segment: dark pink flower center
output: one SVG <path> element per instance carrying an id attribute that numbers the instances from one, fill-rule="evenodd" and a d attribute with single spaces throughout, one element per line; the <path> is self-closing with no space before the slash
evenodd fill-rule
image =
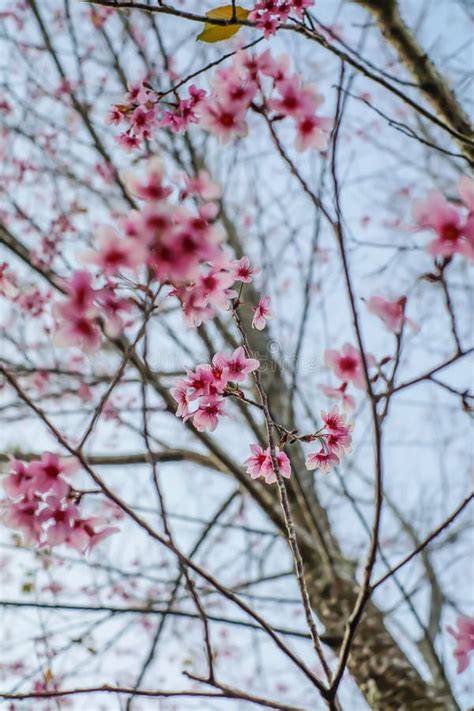
<path id="1" fill-rule="evenodd" d="M 455 241 L 459 238 L 460 234 L 460 230 L 456 225 L 452 224 L 447 224 L 443 226 L 441 233 L 442 239 L 449 241 Z"/>
<path id="2" fill-rule="evenodd" d="M 342 356 L 340 360 L 340 366 L 341 370 L 347 372 L 354 372 L 357 366 L 357 362 L 355 358 L 351 356 Z"/>

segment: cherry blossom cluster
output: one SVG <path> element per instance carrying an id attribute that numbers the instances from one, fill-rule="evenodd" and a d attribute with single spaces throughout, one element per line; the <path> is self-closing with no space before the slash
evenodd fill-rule
<path id="1" fill-rule="evenodd" d="M 218 137 L 224 143 L 246 135 L 248 130 L 247 114 L 250 109 L 266 116 L 271 123 L 289 118 L 293 120 L 296 128 L 296 147 L 300 152 L 312 147 L 322 151 L 326 148 L 333 123 L 331 119 L 319 115 L 318 111 L 325 98 L 311 86 L 303 83 L 300 76 L 291 72 L 289 68 L 289 58 L 285 55 L 274 59 L 269 49 L 260 54 L 238 51 L 229 67 L 217 69 L 211 81 L 211 95 L 193 85 L 188 88 L 188 97 L 172 105 L 146 83 L 130 86 L 123 103 L 113 105 L 108 114 L 108 122 L 117 125 L 125 122 L 129 128 L 115 139 L 127 150 L 138 148 L 160 126 L 169 128 L 174 132 L 183 131 L 194 123 Z"/>
<path id="2" fill-rule="evenodd" d="M 302 442 L 320 441 L 320 451 L 309 453 L 305 463 L 308 470 L 318 469 L 324 473 L 329 472 L 333 467 L 338 465 L 345 454 L 351 451 L 351 437 L 352 425 L 348 424 L 344 415 L 340 414 L 335 406 L 330 412 L 321 412 L 323 426 L 316 433 L 296 437 Z M 272 457 L 270 448 L 264 449 L 255 443 L 250 446 L 252 454 L 244 463 L 248 474 L 254 479 L 262 477 L 268 485 L 277 481 L 277 475 Z M 291 478 L 291 467 L 289 459 L 285 453 L 276 446 L 275 451 L 276 464 L 282 477 Z"/>
<path id="3" fill-rule="evenodd" d="M 124 273 L 130 273 L 140 281 L 140 274 L 172 287 L 168 295 L 177 297 L 181 304 L 185 321 L 192 327 L 196 327 L 214 317 L 217 309 L 228 309 L 239 293 L 232 288 L 236 283 L 250 283 L 259 269 L 252 266 L 247 256 L 232 260 L 222 246 L 223 233 L 215 222 L 218 206 L 214 201 L 221 194 L 218 186 L 211 181 L 207 173 L 200 171 L 196 177 L 186 177 L 176 204 L 169 199 L 175 188 L 165 183 L 162 164 L 156 158 L 148 161 L 146 177 L 124 176 L 130 192 L 146 203 L 142 209 L 132 211 L 120 220 L 120 232 L 107 226 L 98 229 L 95 241 L 95 249 L 87 250 L 80 255 L 82 262 L 95 268 L 105 283 L 99 288 L 93 288 L 93 274 L 85 270 L 78 271 L 65 283 L 66 297 L 52 309 L 58 322 L 55 338 L 56 343 L 63 346 L 76 345 L 90 352 L 97 348 L 101 341 L 103 331 L 111 337 L 119 336 L 127 323 L 126 318 L 133 306 L 131 299 L 121 298 L 118 294 L 119 287 L 135 284 L 137 294 L 147 288 L 138 282 L 123 281 Z M 271 314 L 269 297 L 263 297 L 254 309 L 253 327 L 262 330 Z M 191 202 L 184 204 L 188 197 L 199 201 L 198 210 Z M 2 281 L 8 282 L 6 275 Z"/>
<path id="4" fill-rule="evenodd" d="M 254 21 L 259 29 L 263 30 L 264 37 L 268 37 L 275 34 L 279 26 L 287 20 L 292 13 L 300 19 L 303 19 L 304 11 L 308 8 L 314 6 L 314 0 L 259 0 L 252 11 L 249 16 L 249 20 Z"/>
<path id="5" fill-rule="evenodd" d="M 426 247 L 427 252 L 434 256 L 451 257 L 456 254 L 462 255 L 474 261 L 474 180 L 468 176 L 463 176 L 459 181 L 457 187 L 461 205 L 450 202 L 438 191 L 431 191 L 423 201 L 416 202 L 413 207 L 413 211 L 418 229 L 433 231 L 436 236 Z"/>
<path id="6" fill-rule="evenodd" d="M 319 469 L 322 473 L 327 473 L 335 466 L 339 465 L 342 457 L 351 450 L 352 436 L 351 438 L 352 425 L 347 423 L 345 415 L 340 414 L 337 407 L 333 407 L 329 412 L 321 412 L 321 417 L 324 424 L 323 428 L 318 432 L 303 439 L 303 441 L 319 440 L 321 447 L 319 451 L 309 454 L 306 459 L 306 466 L 308 470 Z"/>
<path id="7" fill-rule="evenodd" d="M 384 324 L 387 330 L 395 334 L 400 334 L 405 322 L 414 331 L 419 331 L 419 324 L 415 322 L 411 319 L 406 317 L 405 312 L 407 299 L 406 295 L 394 300 L 390 300 L 378 295 L 373 295 L 368 299 L 366 304 L 369 312 L 379 317 Z"/>
<path id="8" fill-rule="evenodd" d="M 244 347 L 238 347 L 232 354 L 216 353 L 213 358 L 211 364 L 199 364 L 195 370 L 187 370 L 187 377 L 177 380 L 175 387 L 171 390 L 171 394 L 178 404 L 176 415 L 186 421 L 191 418 L 195 428 L 200 431 L 208 430 L 212 432 L 216 429 L 219 417 L 226 414 L 224 410 L 224 395 L 236 390 L 230 384 L 239 384 L 245 381 L 248 374 L 258 369 L 261 363 L 256 359 L 246 357 Z M 198 406 L 191 411 L 194 402 Z"/>
<path id="9" fill-rule="evenodd" d="M 93 279 L 92 274 L 83 270 L 74 273 L 70 279 L 64 284 L 68 297 L 54 305 L 53 311 L 58 323 L 55 334 L 55 343 L 59 346 L 68 346 L 77 345 L 87 352 L 93 352 L 99 345 L 102 337 L 101 324 L 108 335 L 114 337 L 118 336 L 124 327 L 124 317 L 133 307 L 130 300 L 118 297 L 115 290 L 116 286 L 115 282 L 109 281 L 99 289 L 93 288 L 92 283 Z M 116 258 L 111 253 L 111 243 L 107 242 L 104 246 L 104 256 L 103 261 L 107 265 Z"/>
<path id="10" fill-rule="evenodd" d="M 160 101 L 160 96 L 146 83 L 129 85 L 129 90 L 125 95 L 122 103 L 113 105 L 107 115 L 107 123 L 114 125 L 127 124 L 127 129 L 116 137 L 116 141 L 120 146 L 129 151 L 140 147 L 145 140 L 149 140 L 154 132 L 159 126 L 166 127 L 175 132 L 181 132 L 188 128 L 190 124 L 198 123 L 197 109 L 207 92 L 192 85 L 188 89 L 188 98 L 180 99 L 174 104 L 170 102 Z"/>
<path id="11" fill-rule="evenodd" d="M 54 454 L 46 453 L 38 460 L 34 460 L 28 463 L 12 458 L 10 464 L 10 471 L 2 484 L 8 497 L 2 501 L 2 517 L 5 524 L 9 527 L 20 531 L 27 542 L 44 547 L 66 544 L 81 553 L 89 552 L 97 543 L 118 530 L 114 527 L 100 527 L 105 523 L 102 517 L 81 517 L 77 494 L 73 490 L 70 484 L 71 476 L 79 469 L 79 463 L 71 458 L 61 458 Z"/>
<path id="12" fill-rule="evenodd" d="M 203 100 L 200 109 L 199 125 L 215 135 L 224 143 L 247 134 L 248 128 L 246 117 L 249 109 L 265 115 L 270 122 L 281 121 L 288 118 L 294 121 L 296 129 L 296 147 L 300 152 L 312 147 L 323 151 L 327 146 L 333 120 L 318 115 L 317 111 L 324 101 L 324 97 L 316 92 L 313 86 L 302 83 L 301 76 L 290 72 L 288 56 L 284 55 L 276 59 L 267 50 L 258 55 L 242 51 L 237 53 L 229 67 L 217 69 L 211 82 L 211 95 Z"/>

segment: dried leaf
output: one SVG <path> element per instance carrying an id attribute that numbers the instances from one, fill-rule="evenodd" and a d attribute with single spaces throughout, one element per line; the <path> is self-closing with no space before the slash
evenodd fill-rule
<path id="1" fill-rule="evenodd" d="M 205 23 L 204 27 L 197 40 L 208 43 L 214 43 L 228 39 L 237 33 L 242 27 L 237 24 L 231 24 L 223 26 L 215 25 L 209 23 Z M 206 16 L 212 19 L 231 19 L 233 15 L 233 8 L 231 4 L 213 9 L 206 13 Z M 249 11 L 239 6 L 235 6 L 235 15 L 238 20 L 244 20 L 248 17 Z"/>

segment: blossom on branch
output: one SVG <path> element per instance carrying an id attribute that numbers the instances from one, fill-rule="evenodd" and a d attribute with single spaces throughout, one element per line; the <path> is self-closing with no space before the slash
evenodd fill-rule
<path id="1" fill-rule="evenodd" d="M 263 450 L 259 445 L 253 444 L 250 447 L 252 454 L 244 463 L 247 472 L 254 480 L 263 476 L 265 483 L 270 484 L 277 481 L 277 476 L 273 465 L 270 448 Z M 278 466 L 279 473 L 285 478 L 290 478 L 291 474 L 291 465 L 287 455 L 277 447 L 275 447 L 275 456 Z"/>
<path id="2" fill-rule="evenodd" d="M 260 299 L 258 304 L 256 307 L 252 307 L 252 311 L 254 312 L 254 316 L 252 322 L 252 327 L 260 331 L 264 329 L 266 325 L 266 321 L 272 317 L 272 312 L 270 308 L 271 297 L 265 296 Z"/>
<path id="3" fill-rule="evenodd" d="M 466 217 L 460 208 L 448 202 L 446 198 L 438 191 L 431 191 L 424 200 L 415 202 L 413 208 L 413 212 L 418 229 L 434 231 L 437 237 L 426 246 L 427 251 L 434 256 L 450 257 L 456 254 L 462 255 L 474 261 L 474 194 L 473 181 L 466 176 L 458 182 L 458 191 L 462 201 L 469 211 Z"/>
<path id="4" fill-rule="evenodd" d="M 95 527 L 104 523 L 103 519 L 95 517 L 83 517 L 78 503 L 75 503 L 76 495 L 71 488 L 70 479 L 79 468 L 79 462 L 71 457 L 64 458 L 51 453 L 45 453 L 40 459 L 26 463 L 14 458 L 10 459 L 10 470 L 3 482 L 3 487 L 8 498 L 1 500 L 1 515 L 4 523 L 9 527 L 20 531 L 28 543 L 43 547 L 51 547 L 62 544 L 68 545 L 83 553 L 89 552 L 99 541 L 117 531 L 117 528 L 106 527 L 99 530 Z"/>
<path id="5" fill-rule="evenodd" d="M 206 429 L 212 431 L 217 427 L 219 417 L 226 414 L 223 408 L 224 398 L 227 386 L 231 383 L 241 383 L 245 381 L 247 375 L 259 368 L 260 364 L 258 360 L 253 358 L 247 358 L 243 347 L 239 347 L 231 354 L 217 353 L 213 356 L 212 364 L 199 364 L 194 371 L 188 370 L 186 378 L 178 379 L 171 393 L 178 405 L 176 415 L 185 421 L 192 417 L 194 426 L 200 431 Z M 196 401 L 198 406 L 196 410 L 190 411 L 190 405 Z"/>
<path id="6" fill-rule="evenodd" d="M 456 646 L 453 653 L 457 661 L 457 674 L 461 673 L 465 671 L 469 664 L 469 654 L 474 651 L 474 618 L 459 616 L 456 621 L 457 629 L 448 626 L 447 630 L 456 641 Z"/>
<path id="7" fill-rule="evenodd" d="M 325 362 L 327 367 L 331 368 L 337 377 L 346 382 L 352 382 L 356 388 L 363 389 L 366 387 L 366 383 L 362 357 L 359 351 L 355 347 L 348 343 L 343 346 L 341 353 L 335 350 L 327 350 L 325 353 Z M 366 362 L 368 367 L 375 365 L 375 358 L 370 355 L 366 355 Z"/>

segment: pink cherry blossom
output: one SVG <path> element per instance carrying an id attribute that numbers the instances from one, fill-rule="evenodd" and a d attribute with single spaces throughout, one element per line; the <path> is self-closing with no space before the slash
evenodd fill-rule
<path id="1" fill-rule="evenodd" d="M 82 262 L 97 265 L 105 275 L 113 275 L 124 269 L 128 269 L 133 270 L 144 263 L 146 255 L 145 247 L 141 243 L 136 240 L 121 237 L 112 229 L 108 227 L 104 227 L 99 232 L 96 239 L 96 243 L 98 251 L 87 251 L 82 254 Z"/>
<path id="2" fill-rule="evenodd" d="M 69 492 L 70 486 L 65 478 L 74 473 L 79 467 L 79 463 L 74 458 L 61 458 L 54 454 L 50 453 L 45 453 L 40 460 L 34 460 L 30 465 L 30 470 L 34 477 L 34 487 L 36 492 L 50 492 L 58 497 L 63 497 Z"/>
<path id="3" fill-rule="evenodd" d="M 318 452 L 309 454 L 306 460 L 305 465 L 308 470 L 313 470 L 317 468 L 323 473 L 327 473 L 334 467 L 338 465 L 340 461 L 338 456 L 332 451 L 323 448 Z"/>
<path id="4" fill-rule="evenodd" d="M 187 391 L 187 385 L 185 381 L 179 380 L 175 387 L 171 389 L 171 394 L 172 396 L 178 404 L 176 412 L 176 416 L 185 419 L 189 416 L 189 397 Z"/>
<path id="5" fill-rule="evenodd" d="M 201 301 L 204 306 L 211 305 L 226 309 L 229 303 L 229 299 L 237 295 L 230 288 L 234 281 L 234 277 L 227 272 L 214 268 L 210 268 L 207 272 L 199 274 L 195 287 L 199 292 Z"/>
<path id="6" fill-rule="evenodd" d="M 293 12 L 299 17 L 303 17 L 304 11 L 314 5 L 314 0 L 290 0 L 290 4 Z"/>
<path id="7" fill-rule="evenodd" d="M 136 177 L 134 173 L 126 174 L 125 179 L 127 186 L 132 193 L 143 200 L 151 200 L 159 202 L 166 199 L 173 192 L 173 188 L 163 184 L 164 174 L 163 166 L 159 158 L 154 157 L 147 162 L 146 179 L 140 179 Z"/>
<path id="8" fill-rule="evenodd" d="M 71 532 L 74 523 L 80 516 L 78 507 L 68 501 L 55 496 L 50 496 L 45 500 L 46 505 L 40 512 L 38 517 L 41 523 L 46 524 L 45 533 L 44 545 L 53 546 L 66 542 Z"/>
<path id="9" fill-rule="evenodd" d="M 191 391 L 191 394 L 188 400 L 192 401 L 200 397 L 204 397 L 222 392 L 221 383 L 221 377 L 215 378 L 214 369 L 208 364 L 201 364 L 196 367 L 195 371 L 187 370 L 187 379 L 178 382 L 185 384 L 187 388 Z M 218 354 L 212 358 L 217 364 Z M 222 373 L 221 369 L 219 372 Z"/>
<path id="10" fill-rule="evenodd" d="M 164 111 L 160 121 L 161 126 L 170 128 L 175 133 L 183 132 L 191 124 L 198 122 L 198 116 L 196 111 L 207 93 L 203 89 L 198 89 L 195 85 L 191 85 L 188 90 L 189 94 L 189 99 L 180 99 L 173 110 L 168 110 Z"/>
<path id="11" fill-rule="evenodd" d="M 426 250 L 434 256 L 441 256 L 448 257 L 457 254 L 462 254 L 470 259 L 474 259 L 474 220 L 468 218 L 464 223 L 460 211 L 448 202 L 444 196 L 438 191 L 431 191 L 425 200 L 416 202 L 413 207 L 413 213 L 419 228 L 431 230 L 437 234 L 436 238 L 427 245 Z M 461 187 L 464 193 L 466 191 Z"/>
<path id="12" fill-rule="evenodd" d="M 198 408 L 193 415 L 193 424 L 198 431 L 203 431 L 205 430 L 214 431 L 217 426 L 219 417 L 226 414 L 223 408 L 224 401 L 220 396 L 212 395 L 201 400 Z"/>
<path id="13" fill-rule="evenodd" d="M 5 525 L 11 528 L 20 530 L 23 534 L 26 540 L 31 543 L 39 543 L 41 535 L 41 522 L 38 515 L 38 508 L 41 502 L 38 496 L 23 497 L 19 502 L 3 502 L 3 507 L 2 518 Z"/>
<path id="14" fill-rule="evenodd" d="M 123 148 L 127 151 L 131 151 L 134 150 L 140 146 L 140 142 L 137 136 L 131 134 L 127 132 L 116 135 L 115 140 L 119 146 Z"/>
<path id="15" fill-rule="evenodd" d="M 248 374 L 258 369 L 261 363 L 256 359 L 252 358 L 247 358 L 243 347 L 238 347 L 231 356 L 225 354 L 219 353 L 214 356 L 213 360 L 217 365 L 221 366 L 228 379 L 234 382 L 243 382 Z"/>
<path id="16" fill-rule="evenodd" d="M 323 151 L 327 148 L 333 123 L 332 119 L 325 117 L 320 117 L 314 114 L 307 114 L 298 118 L 296 125 L 297 133 L 295 145 L 298 151 L 302 152 L 310 148 L 314 148 L 318 150 Z"/>
<path id="17" fill-rule="evenodd" d="M 247 473 L 249 473 L 252 479 L 263 477 L 266 483 L 270 484 L 277 481 L 277 476 L 274 470 L 270 450 L 270 448 L 263 450 L 259 445 L 253 444 L 250 447 L 252 454 L 244 463 Z M 275 447 L 275 454 L 280 474 L 285 478 L 290 478 L 291 474 L 291 464 L 286 454 L 277 447 Z"/>
<path id="18" fill-rule="evenodd" d="M 232 272 L 235 280 L 239 281 L 243 283 L 250 283 L 254 275 L 260 272 L 260 268 L 251 266 L 250 260 L 247 256 L 243 256 L 240 260 L 236 260 L 232 262 Z"/>
<path id="19" fill-rule="evenodd" d="M 55 305 L 55 314 L 61 320 L 54 335 L 54 343 L 60 347 L 77 345 L 87 352 L 92 352 L 99 347 L 101 340 L 101 333 L 96 320 L 100 313 L 95 309 L 89 309 L 83 312 L 77 312 L 69 302 L 64 303 Z"/>
<path id="20" fill-rule="evenodd" d="M 355 347 L 347 343 L 343 347 L 341 352 L 334 350 L 327 350 L 325 354 L 325 362 L 327 366 L 332 369 L 336 376 L 345 382 L 351 381 L 354 386 L 360 389 L 365 389 L 366 385 L 362 358 L 360 353 Z M 373 356 L 367 354 L 366 359 L 368 367 L 372 366 L 376 363 Z"/>
<path id="21" fill-rule="evenodd" d="M 457 674 L 461 673 L 465 671 L 469 664 L 469 656 L 470 652 L 474 651 L 474 618 L 459 616 L 456 621 L 457 629 L 451 627 L 447 627 L 448 632 L 453 636 L 456 641 L 456 646 L 454 650 L 454 655 L 457 661 Z"/>
<path id="22" fill-rule="evenodd" d="M 253 480 L 264 475 L 264 467 L 267 467 L 268 461 L 268 457 L 266 452 L 259 445 L 251 444 L 250 449 L 253 455 L 246 459 L 244 463 L 247 472 Z"/>
<path id="23" fill-rule="evenodd" d="M 314 4 L 314 0 L 258 0 L 248 18 L 254 22 L 259 29 L 262 29 L 265 37 L 273 35 L 281 24 L 287 21 L 290 15 L 294 13 L 299 19 L 303 18 L 305 10 Z"/>
<path id="24" fill-rule="evenodd" d="M 91 517 L 83 519 L 78 519 L 74 521 L 72 528 L 68 535 L 66 543 L 79 552 L 85 554 L 89 553 L 97 544 L 110 535 L 120 530 L 116 527 L 106 527 L 100 530 L 96 530 L 95 526 L 102 524 L 104 522 L 102 518 L 98 517 Z"/>
<path id="25" fill-rule="evenodd" d="M 375 314 L 381 319 L 388 330 L 393 333 L 401 333 L 403 322 L 405 322 L 415 331 L 419 330 L 419 326 L 413 321 L 405 317 L 405 313 L 406 297 L 404 296 L 392 301 L 388 300 L 381 296 L 373 295 L 367 300 L 366 304 L 369 312 Z"/>
<path id="26" fill-rule="evenodd" d="M 58 321 L 54 339 L 56 345 L 61 346 L 80 345 L 85 351 L 93 351 L 100 345 L 101 335 L 97 320 L 100 314 L 99 310 L 94 305 L 95 292 L 92 286 L 92 275 L 84 271 L 77 271 L 65 285 L 68 295 L 66 300 L 54 305 L 53 312 Z"/>
<path id="27" fill-rule="evenodd" d="M 201 113 L 200 126 L 216 136 L 223 143 L 227 143 L 237 137 L 242 137 L 247 135 L 248 128 L 245 119 L 245 108 L 222 105 L 219 101 L 213 100 L 205 100 L 201 108 Z"/>
<path id="28" fill-rule="evenodd" d="M 3 487 L 8 496 L 15 499 L 26 495 L 32 491 L 32 485 L 34 481 L 34 475 L 29 465 L 13 457 L 10 460 L 10 470 L 8 475 L 3 481 Z"/>
<path id="29" fill-rule="evenodd" d="M 257 306 L 252 308 L 254 315 L 252 322 L 252 327 L 258 330 L 263 330 L 266 325 L 266 321 L 272 317 L 272 312 L 270 308 L 270 297 L 264 295 L 260 300 Z"/>
<path id="30" fill-rule="evenodd" d="M 327 433 L 325 437 L 325 443 L 329 451 L 340 457 L 351 450 L 351 434 L 352 426 L 347 423 L 345 415 L 341 415 L 335 406 L 328 412 L 321 412 L 321 416 L 325 426 Z"/>
<path id="31" fill-rule="evenodd" d="M 275 447 L 275 455 L 279 472 L 283 478 L 290 478 L 291 474 L 291 466 L 290 461 L 287 455 L 277 447 Z M 269 463 L 269 471 L 264 470 L 263 475 L 265 479 L 265 483 L 270 484 L 277 481 L 277 475 L 274 469 L 269 448 L 266 450 Z"/>
<path id="32" fill-rule="evenodd" d="M 317 106 L 323 99 L 316 94 L 312 87 L 303 87 L 296 76 L 292 76 L 280 81 L 277 86 L 281 98 L 275 99 L 271 99 L 269 103 L 270 107 L 278 113 L 295 118 L 311 115 Z"/>

